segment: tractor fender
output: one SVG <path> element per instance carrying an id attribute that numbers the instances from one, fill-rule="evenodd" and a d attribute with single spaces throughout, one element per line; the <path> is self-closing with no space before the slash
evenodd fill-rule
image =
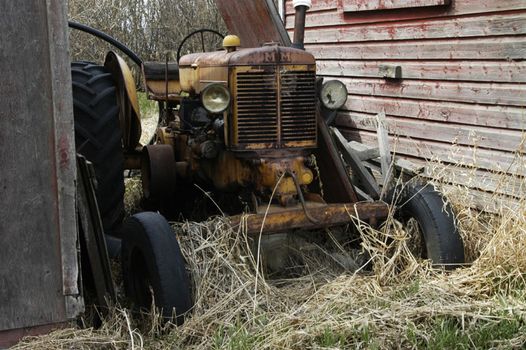
<path id="1" fill-rule="evenodd" d="M 124 59 L 111 50 L 106 56 L 104 67 L 111 72 L 117 88 L 117 100 L 119 107 L 119 119 L 122 132 L 123 142 L 124 151 L 134 151 L 139 145 L 139 141 L 142 133 L 140 119 L 140 112 L 135 81 L 131 71 Z"/>

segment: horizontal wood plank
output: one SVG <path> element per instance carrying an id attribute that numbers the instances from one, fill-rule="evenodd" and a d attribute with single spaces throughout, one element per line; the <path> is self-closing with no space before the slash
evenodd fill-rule
<path id="1" fill-rule="evenodd" d="M 423 41 L 405 41 L 399 42 L 347 44 L 327 45 L 314 44 L 306 45 L 306 49 L 312 53 L 318 59 L 331 59 L 335 60 L 356 59 L 379 60 L 394 59 L 413 60 L 428 59 L 463 60 L 467 59 L 480 60 L 498 59 L 523 60 L 526 56 L 526 35 L 507 38 L 454 39 Z"/>
<path id="2" fill-rule="evenodd" d="M 410 160 L 416 164 L 421 164 L 423 167 L 422 175 L 431 178 L 454 185 L 459 185 L 478 190 L 493 193 L 501 194 L 516 198 L 524 198 L 524 194 L 526 190 L 526 184 L 524 177 L 511 175 L 504 173 L 499 173 L 486 171 L 474 168 L 467 168 L 454 165 L 447 165 L 440 163 L 427 162 L 420 160 Z"/>
<path id="3" fill-rule="evenodd" d="M 450 0 L 343 0 L 343 8 L 345 12 L 375 11 L 382 10 L 388 10 L 406 8 L 426 7 L 433 6 L 442 6 L 450 4 Z"/>
<path id="4" fill-rule="evenodd" d="M 526 175 L 526 156 L 516 157 L 515 153 L 482 149 L 470 147 L 461 146 L 427 140 L 418 140 L 399 137 L 391 137 L 390 144 L 395 153 L 403 156 L 405 155 L 426 160 L 432 160 L 450 163 L 456 163 L 463 166 L 472 167 L 476 167 L 493 171 L 497 171 L 524 176 Z M 340 130 L 348 139 L 364 143 L 373 146 L 377 144 L 376 133 L 369 131 L 340 128 Z"/>
<path id="5" fill-rule="evenodd" d="M 400 66 L 402 71 L 402 78 L 407 79 L 442 80 L 453 81 L 471 81 L 494 82 L 526 82 L 526 61 L 516 62 L 475 62 L 471 61 L 439 62 L 425 62 L 391 61 L 387 62 L 379 61 L 353 61 L 331 60 L 321 60 L 317 62 L 317 69 L 319 74 L 327 75 L 351 77 L 366 77 L 381 78 L 379 71 L 380 66 L 386 64 L 396 66 Z"/>
<path id="6" fill-rule="evenodd" d="M 403 169 L 409 169 L 410 172 L 444 183 L 455 185 L 459 185 L 468 188 L 488 192 L 500 194 L 516 198 L 524 198 L 524 194 L 526 190 L 526 182 L 523 176 L 515 176 L 500 172 L 487 171 L 475 168 L 468 168 L 453 164 L 447 164 L 438 162 L 428 161 L 422 159 L 405 156 L 403 158 L 398 155 L 395 158 L 395 164 L 404 165 Z M 352 140 L 349 145 L 360 152 L 366 152 L 370 153 L 376 151 L 375 155 L 378 157 L 378 150 L 374 148 Z M 367 164 L 375 164 L 370 162 Z"/>
<path id="7" fill-rule="evenodd" d="M 310 10 L 307 14 L 306 23 L 307 28 L 329 26 L 336 26 L 371 23 L 402 21 L 415 20 L 440 17 L 444 18 L 460 16 L 522 10 L 526 9 L 526 1 L 522 0 L 508 0 L 504 1 L 486 0 L 464 0 L 460 1 L 453 1 L 450 6 L 444 7 L 436 7 L 405 9 L 390 11 L 385 11 L 359 12 L 355 13 L 349 12 L 344 12 L 342 7 L 336 7 L 332 1 L 333 7 L 329 4 L 325 3 L 323 7 L 323 12 L 315 12 Z M 292 1 L 288 1 L 287 4 L 287 14 L 285 20 L 287 29 L 294 28 L 294 11 L 292 8 Z M 312 6 L 318 6 L 318 1 L 314 1 Z"/>
<path id="8" fill-rule="evenodd" d="M 350 94 L 407 98 L 471 103 L 480 104 L 505 105 L 524 107 L 526 99 L 526 85 L 512 84 L 470 83 L 444 82 L 422 81 L 403 80 L 400 82 L 392 82 L 381 79 L 365 79 L 339 78 L 347 87 Z"/>
<path id="9" fill-rule="evenodd" d="M 524 199 L 520 200 L 501 195 L 498 195 L 474 189 L 469 189 L 468 187 L 459 187 L 458 185 L 442 184 L 441 183 L 440 188 L 447 198 L 461 200 L 471 208 L 486 212 L 498 214 L 506 215 L 506 212 L 520 210 L 524 207 Z"/>
<path id="10" fill-rule="evenodd" d="M 513 152 L 521 150 L 522 152 L 526 152 L 526 146 L 524 142 L 526 139 L 526 134 L 522 131 L 515 131 L 489 128 L 474 126 L 461 126 L 450 123 L 442 123 L 412 119 L 388 116 L 387 123 L 388 130 L 391 135 L 396 135 L 406 137 L 433 140 L 453 144 L 465 145 L 485 148 Z M 376 119 L 374 115 L 354 112 L 348 113 L 340 113 L 336 120 L 337 125 L 363 130 L 376 131 Z"/>
<path id="11" fill-rule="evenodd" d="M 389 115 L 402 117 L 415 118 L 421 120 L 448 122 L 456 124 L 474 125 L 519 130 L 526 130 L 526 107 L 476 105 L 439 101 L 422 101 L 407 99 L 399 99 L 387 97 L 350 95 L 344 108 L 348 110 L 366 113 L 375 114 L 385 111 Z"/>
<path id="12" fill-rule="evenodd" d="M 504 15 L 493 15 L 447 19 L 427 19 L 409 22 L 399 22 L 349 26 L 344 27 L 307 29 L 305 33 L 305 43 L 334 43 L 403 40 L 458 38 L 519 35 L 526 34 L 526 15 L 513 13 Z"/>

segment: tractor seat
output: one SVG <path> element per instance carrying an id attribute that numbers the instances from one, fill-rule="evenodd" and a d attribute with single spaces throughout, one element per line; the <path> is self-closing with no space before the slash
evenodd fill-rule
<path id="1" fill-rule="evenodd" d="M 177 63 L 173 62 L 169 62 L 168 64 L 160 62 L 144 62 L 143 67 L 144 75 L 146 80 L 165 80 L 166 77 L 168 77 L 168 80 L 179 80 L 179 68 Z"/>

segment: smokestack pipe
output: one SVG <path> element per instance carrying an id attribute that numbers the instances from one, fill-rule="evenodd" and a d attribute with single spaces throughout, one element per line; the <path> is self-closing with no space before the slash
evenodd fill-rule
<path id="1" fill-rule="evenodd" d="M 304 40 L 305 24 L 306 14 L 307 10 L 311 7 L 311 0 L 293 0 L 293 5 L 295 9 L 295 23 L 294 36 L 293 40 L 292 47 L 304 50 Z"/>

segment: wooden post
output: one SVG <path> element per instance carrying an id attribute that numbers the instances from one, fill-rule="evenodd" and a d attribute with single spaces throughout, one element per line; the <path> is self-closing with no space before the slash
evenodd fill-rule
<path id="1" fill-rule="evenodd" d="M 16 342 L 21 336 L 50 330 L 77 316 L 84 306 L 80 295 L 75 204 L 75 184 L 76 164 L 73 127 L 70 67 L 67 35 L 66 2 L 58 0 L 21 1 L 0 1 L 0 29 L 2 81 L 0 85 L 0 163 L 2 168 L 0 172 L 0 245 L 3 249 L 0 258 L 0 348 Z"/>
<path id="2" fill-rule="evenodd" d="M 381 113 L 377 114 L 376 118 L 377 128 L 377 135 L 379 148 L 381 169 L 382 179 L 383 184 L 381 193 L 380 198 L 383 198 L 386 193 L 391 187 L 391 181 L 393 176 L 392 167 L 392 160 L 390 150 L 386 117 L 385 112 L 382 111 Z"/>

